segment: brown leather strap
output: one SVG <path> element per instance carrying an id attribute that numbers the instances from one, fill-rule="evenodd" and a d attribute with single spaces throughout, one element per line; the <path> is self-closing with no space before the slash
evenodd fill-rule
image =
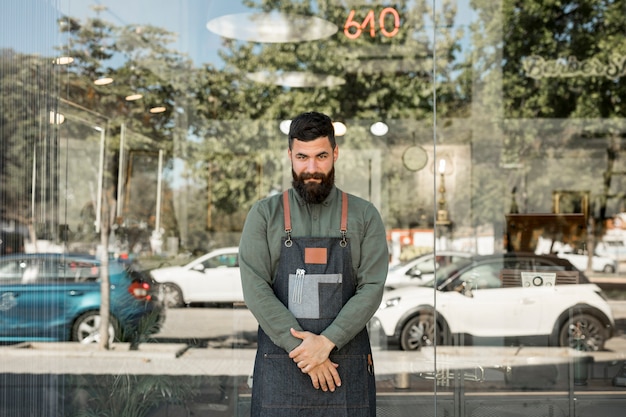
<path id="1" fill-rule="evenodd" d="M 348 205 L 348 197 L 346 193 L 342 191 L 342 207 L 341 224 L 340 229 L 342 232 L 346 232 L 347 230 Z"/>
<path id="2" fill-rule="evenodd" d="M 291 226 L 290 209 L 289 201 L 288 190 L 284 190 L 283 195 L 284 223 L 286 233 L 292 230 Z M 342 207 L 341 220 L 340 231 L 345 233 L 347 230 L 348 204 L 348 197 L 346 193 L 342 191 Z"/>
<path id="3" fill-rule="evenodd" d="M 285 231 L 291 231 L 291 225 L 290 210 L 289 201 L 288 190 L 283 191 L 283 197 L 284 219 L 284 223 Z"/>

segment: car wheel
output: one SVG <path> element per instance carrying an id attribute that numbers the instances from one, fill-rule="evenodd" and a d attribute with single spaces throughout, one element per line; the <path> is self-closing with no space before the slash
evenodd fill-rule
<path id="1" fill-rule="evenodd" d="M 581 351 L 598 351 L 603 350 L 607 335 L 605 327 L 597 318 L 587 314 L 575 314 L 566 321 L 562 327 L 559 334 L 559 344 L 563 347 L 569 347 Z"/>
<path id="2" fill-rule="evenodd" d="M 183 297 L 182 292 L 179 287 L 174 284 L 168 283 L 162 285 L 162 296 L 164 305 L 169 308 L 176 308 L 184 306 L 184 301 Z"/>
<path id="3" fill-rule="evenodd" d="M 402 329 L 400 336 L 400 346 L 402 350 L 416 350 L 426 346 L 433 346 L 435 343 L 435 327 L 433 315 L 429 313 L 421 313 L 418 315 L 408 320 Z M 444 339 L 440 326 L 437 330 L 437 344 L 443 344 Z"/>
<path id="4" fill-rule="evenodd" d="M 608 273 L 614 273 L 615 271 L 615 269 L 613 265 L 605 265 L 603 269 L 603 272 Z"/>
<path id="5" fill-rule="evenodd" d="M 100 312 L 93 311 L 82 314 L 74 323 L 72 329 L 71 340 L 82 344 L 99 343 L 100 341 L 100 331 L 101 317 L 99 313 Z M 109 342 L 113 343 L 116 338 L 117 323 L 114 317 L 110 317 L 109 330 Z"/>

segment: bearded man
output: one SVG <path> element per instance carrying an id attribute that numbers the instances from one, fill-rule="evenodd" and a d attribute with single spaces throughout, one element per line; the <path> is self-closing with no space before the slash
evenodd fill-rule
<path id="1" fill-rule="evenodd" d="M 373 360 L 366 325 L 380 304 L 388 268 L 388 249 L 385 230 L 380 214 L 370 202 L 342 191 L 334 185 L 334 166 L 339 154 L 331 119 L 326 114 L 307 111 L 292 120 L 288 137 L 288 154 L 292 165 L 293 188 L 255 203 L 247 216 L 239 247 L 239 260 L 244 297 L 247 306 L 259 323 L 257 352 L 254 366 L 251 416 L 256 417 L 318 416 L 331 417 L 371 417 L 376 415 L 376 396 Z"/>

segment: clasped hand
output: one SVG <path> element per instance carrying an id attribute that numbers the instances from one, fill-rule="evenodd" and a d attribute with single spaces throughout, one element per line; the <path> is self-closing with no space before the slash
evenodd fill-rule
<path id="1" fill-rule="evenodd" d="M 289 353 L 289 357 L 294 361 L 302 372 L 310 376 L 313 386 L 317 389 L 334 392 L 336 387 L 341 386 L 341 380 L 337 371 L 338 364 L 332 362 L 329 358 L 330 351 L 334 348 L 334 344 L 324 336 L 315 334 L 307 331 L 298 331 L 291 328 L 291 334 L 295 337 L 301 339 L 302 343 L 296 348 Z"/>

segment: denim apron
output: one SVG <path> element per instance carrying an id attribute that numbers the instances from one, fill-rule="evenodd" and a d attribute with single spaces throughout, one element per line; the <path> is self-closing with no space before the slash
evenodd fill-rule
<path id="1" fill-rule="evenodd" d="M 315 416 L 332 417 L 374 417 L 376 413 L 375 379 L 369 337 L 365 328 L 353 339 L 340 350 L 333 349 L 329 359 L 339 365 L 337 370 L 343 384 L 332 392 L 314 388 L 309 375 L 302 372 L 284 350 L 273 343 L 259 326 L 258 335 L 258 348 L 255 361 L 252 392 L 252 417 L 311 417 Z M 355 294 L 356 280 L 353 274 L 350 245 L 346 237 L 348 196 L 343 192 L 342 203 L 341 237 L 316 238 L 310 237 L 291 238 L 291 222 L 287 191 L 283 195 L 286 237 L 282 239 L 283 244 L 273 287 L 275 294 L 294 315 L 304 330 L 319 334 L 330 325 L 345 303 Z"/>

